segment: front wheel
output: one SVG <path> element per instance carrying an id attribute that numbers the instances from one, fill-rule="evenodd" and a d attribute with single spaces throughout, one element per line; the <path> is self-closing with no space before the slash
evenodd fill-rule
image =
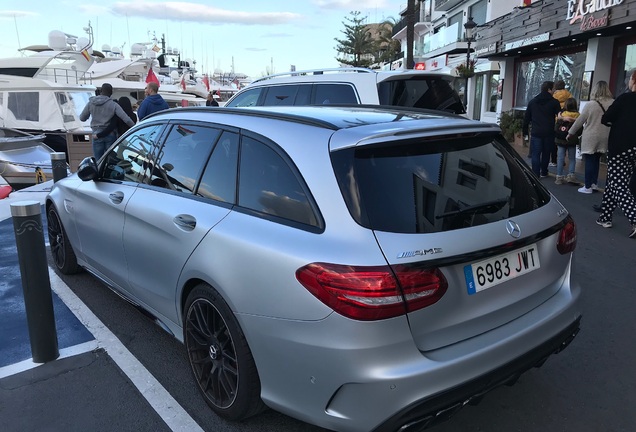
<path id="1" fill-rule="evenodd" d="M 60 218 L 54 205 L 50 205 L 47 211 L 47 219 L 49 243 L 51 252 L 56 268 L 63 274 L 73 274 L 80 271 L 76 256 L 73 250 L 65 231 Z"/>
<path id="2" fill-rule="evenodd" d="M 206 284 L 199 284 L 189 295 L 186 302 L 184 318 L 184 340 L 193 375 L 208 405 L 220 416 L 229 420 L 242 420 L 263 411 L 265 407 L 260 397 L 260 381 L 252 355 L 244 335 L 234 315 L 226 303 L 214 289 Z"/>

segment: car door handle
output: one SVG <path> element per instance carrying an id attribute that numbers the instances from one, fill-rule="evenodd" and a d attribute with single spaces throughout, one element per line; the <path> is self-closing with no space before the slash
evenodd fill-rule
<path id="1" fill-rule="evenodd" d="M 123 192 L 119 191 L 117 192 L 116 192 L 109 194 L 109 200 L 115 204 L 120 204 L 123 200 L 124 196 Z"/>
<path id="2" fill-rule="evenodd" d="M 174 217 L 173 221 L 178 227 L 187 231 L 191 231 L 195 229 L 196 225 L 196 220 L 193 216 L 181 214 Z"/>

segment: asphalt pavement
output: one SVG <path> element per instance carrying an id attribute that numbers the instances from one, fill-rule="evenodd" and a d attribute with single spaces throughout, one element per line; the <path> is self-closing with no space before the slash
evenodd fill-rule
<path id="1" fill-rule="evenodd" d="M 10 205 L 34 201 L 43 202 L 52 185 L 52 181 L 23 190 L 14 192 L 0 203 L 0 275 L 0 375 L 0 415 L 3 431 L 58 431 L 67 430 L 100 431 L 148 430 L 157 431 L 197 431 L 201 429 L 112 333 L 92 313 L 57 276 L 49 267 L 40 270 L 49 273 L 52 293 L 59 358 L 45 363 L 35 363 L 32 358 L 32 351 L 14 228 Z M 48 251 L 45 214 L 42 206 L 42 233 Z"/>

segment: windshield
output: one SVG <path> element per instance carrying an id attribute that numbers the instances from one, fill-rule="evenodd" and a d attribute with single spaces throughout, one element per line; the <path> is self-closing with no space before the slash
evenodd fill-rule
<path id="1" fill-rule="evenodd" d="M 332 153 L 332 159 L 340 187 L 351 214 L 362 226 L 381 231 L 403 233 L 422 233 L 439 232 L 481 225 L 527 213 L 549 202 L 549 193 L 540 184 L 503 138 L 490 135 L 479 137 L 446 137 L 434 142 L 414 141 L 400 144 L 392 143 L 377 147 L 350 148 Z"/>

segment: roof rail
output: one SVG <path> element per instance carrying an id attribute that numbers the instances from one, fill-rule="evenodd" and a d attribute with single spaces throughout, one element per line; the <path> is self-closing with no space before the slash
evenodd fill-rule
<path id="1" fill-rule="evenodd" d="M 340 68 L 333 68 L 315 69 L 295 71 L 291 71 L 273 74 L 253 80 L 252 83 L 263 81 L 269 79 L 288 76 L 309 75 L 321 75 L 325 73 L 353 73 L 351 72 L 360 73 L 373 73 L 378 71 L 366 68 L 352 67 L 342 67 Z"/>

